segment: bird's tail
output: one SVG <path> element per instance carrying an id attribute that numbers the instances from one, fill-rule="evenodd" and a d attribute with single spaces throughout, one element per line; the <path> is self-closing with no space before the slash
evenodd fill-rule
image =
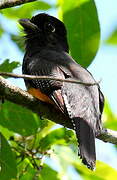
<path id="1" fill-rule="evenodd" d="M 76 135 L 77 135 L 79 146 L 79 154 L 78 154 L 82 160 L 82 161 L 89 169 L 93 170 L 95 167 L 96 158 L 95 147 L 95 135 L 93 129 L 81 118 L 73 118 L 73 120 L 75 124 Z"/>

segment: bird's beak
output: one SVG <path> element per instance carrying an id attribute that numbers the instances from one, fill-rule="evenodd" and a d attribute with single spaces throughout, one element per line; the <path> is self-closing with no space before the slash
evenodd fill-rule
<path id="1" fill-rule="evenodd" d="M 20 26 L 21 25 L 22 25 L 24 29 L 28 29 L 26 28 L 33 30 L 37 30 L 39 28 L 37 26 L 30 21 L 30 19 L 19 19 Z"/>

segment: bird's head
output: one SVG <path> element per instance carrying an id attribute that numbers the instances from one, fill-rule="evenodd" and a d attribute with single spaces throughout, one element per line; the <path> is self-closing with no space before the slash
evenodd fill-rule
<path id="1" fill-rule="evenodd" d="M 45 46 L 45 45 L 49 44 L 51 47 L 55 47 L 59 45 L 60 45 L 65 49 L 62 49 L 68 52 L 68 50 L 67 35 L 66 29 L 64 23 L 59 20 L 56 18 L 47 14 L 43 13 L 34 16 L 30 19 L 20 19 L 19 22 L 23 27 L 26 34 L 26 38 L 29 40 L 28 43 L 31 42 L 32 39 L 37 41 L 38 39 L 38 42 Z"/>

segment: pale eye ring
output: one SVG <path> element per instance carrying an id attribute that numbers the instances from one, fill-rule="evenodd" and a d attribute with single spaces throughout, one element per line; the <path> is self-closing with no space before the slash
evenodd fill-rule
<path id="1" fill-rule="evenodd" d="M 55 28 L 51 23 L 47 23 L 46 26 L 47 30 L 51 32 L 55 32 Z"/>

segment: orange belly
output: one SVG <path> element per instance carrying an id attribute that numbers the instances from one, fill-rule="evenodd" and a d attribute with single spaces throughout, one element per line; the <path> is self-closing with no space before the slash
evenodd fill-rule
<path id="1" fill-rule="evenodd" d="M 46 95 L 42 93 L 39 89 L 31 88 L 29 88 L 28 91 L 29 93 L 38 99 L 44 102 L 54 104 L 52 100 Z"/>

